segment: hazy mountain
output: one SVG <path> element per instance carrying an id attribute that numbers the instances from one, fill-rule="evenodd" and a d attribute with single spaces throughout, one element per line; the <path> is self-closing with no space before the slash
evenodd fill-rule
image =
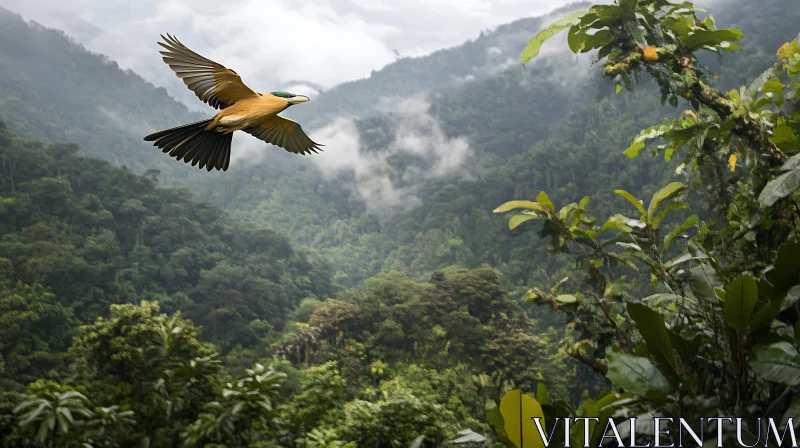
<path id="1" fill-rule="evenodd" d="M 365 79 L 343 84 L 320 95 L 309 104 L 287 110 L 287 115 L 300 120 L 315 139 L 327 145 L 325 154 L 300 158 L 242 135 L 238 149 L 248 157 L 248 164 L 234 164 L 227 173 L 206 173 L 172 160 L 140 140 L 147 131 L 187 122 L 211 114 L 195 114 L 130 71 L 123 71 L 106 58 L 88 52 L 57 31 L 25 23 L 18 15 L 0 9 L 0 39 L 21 43 L 0 48 L 0 112 L 12 130 L 24 136 L 79 143 L 85 153 L 139 170 L 161 169 L 161 183 L 187 185 L 201 199 L 212 200 L 240 219 L 284 233 L 296 244 L 315 250 L 332 260 L 338 282 L 350 286 L 381 269 L 402 269 L 416 276 L 449 265 L 476 266 L 486 263 L 501 267 L 509 282 L 523 284 L 533 276 L 555 276 L 533 256 L 525 266 L 506 266 L 512 250 L 537 250 L 504 232 L 501 218 L 490 216 L 491 208 L 511 197 L 531 197 L 544 188 L 560 201 L 574 201 L 587 194 L 609 197 L 611 189 L 621 186 L 635 192 L 651 190 L 671 173 L 668 167 L 643 161 L 617 169 L 621 150 L 637 130 L 679 111 L 659 105 L 649 92 L 613 95 L 613 88 L 591 72 L 591 55 L 576 56 L 566 52 L 563 38 L 549 42 L 540 58 L 523 68 L 517 59 L 527 40 L 543 25 L 581 3 L 543 18 L 521 19 L 463 44 L 425 57 L 401 59 Z M 707 59 L 721 71 L 721 86 L 737 86 L 773 63 L 775 48 L 795 35 L 800 12 L 792 0 L 774 0 L 758 3 L 735 0 L 714 5 L 718 26 L 738 26 L 745 32 L 744 51 L 718 62 L 713 55 Z M 500 252 L 487 250 L 490 246 L 505 247 Z"/>

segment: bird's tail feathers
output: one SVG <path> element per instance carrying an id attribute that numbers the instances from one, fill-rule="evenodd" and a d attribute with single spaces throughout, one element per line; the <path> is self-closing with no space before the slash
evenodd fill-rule
<path id="1" fill-rule="evenodd" d="M 206 168 L 209 172 L 213 169 L 226 171 L 229 167 L 231 150 L 232 133 L 221 133 L 213 131 L 206 131 L 205 127 L 214 119 L 208 119 L 157 132 L 144 137 L 144 141 L 153 141 L 154 145 L 178 160 L 183 160 L 187 163 L 191 162 L 192 166 L 199 165 L 198 168 Z"/>

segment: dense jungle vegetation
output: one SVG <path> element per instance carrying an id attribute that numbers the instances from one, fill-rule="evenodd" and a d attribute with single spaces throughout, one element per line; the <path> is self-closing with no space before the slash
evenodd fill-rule
<path id="1" fill-rule="evenodd" d="M 553 54 L 524 71 L 509 69 L 447 87 L 446 79 L 470 72 L 464 66 L 404 83 L 402 74 L 452 63 L 489 45 L 516 45 L 549 24 L 541 19 L 508 25 L 467 45 L 419 60 L 401 61 L 373 76 L 407 95 L 429 82 L 439 89 L 429 108 L 447 136 L 466 135 L 474 152 L 466 165 L 444 177 L 413 178 L 422 161 L 401 154 L 387 160 L 395 186 L 418 182 L 419 205 L 375 212 L 356 192 L 352 172 L 326 179 L 315 167 L 279 154 L 227 178 L 203 179 L 181 165 L 148 161 L 160 155 L 108 140 L 123 135 L 112 120 L 96 128 L 97 107 L 54 121 L 43 118 L 80 102 L 80 89 L 45 108 L 35 85 L 44 61 L 34 52 L 5 48 L 0 113 L 11 119 L 0 127 L 0 435 L 3 446 L 84 447 L 302 447 L 543 446 L 528 416 L 539 416 L 550 430 L 559 416 L 598 418 L 588 429 L 594 444 L 604 436 L 608 419 L 615 418 L 627 439 L 624 421 L 630 416 L 771 416 L 783 424 L 800 409 L 800 307 L 800 244 L 796 230 L 800 222 L 800 142 L 798 10 L 789 1 L 725 4 L 715 19 L 686 4 L 674 5 L 662 0 L 620 0 L 613 5 L 578 4 L 563 11 L 570 14 L 528 43 L 522 61 L 532 60 L 551 30 L 570 29 L 554 38 L 599 58 L 586 86 L 557 87 L 572 59 Z M 102 80 L 146 91 L 126 119 L 164 102 L 172 118 L 193 115 L 139 79 L 64 41 L 51 55 L 58 68 L 65 53 L 93 61 Z M 365 147 L 380 152 L 397 131 L 391 112 L 358 117 L 355 124 Z M 19 22 L 15 32 L 52 42 L 55 32 Z M 748 418 L 744 437 L 750 445 L 768 429 Z M 572 441 L 556 440 L 555 446 L 583 446 L 583 430 Z M 58 140 L 86 141 L 86 154 Z M 81 77 L 67 76 L 59 89 L 82 84 Z M 12 71 L 11 61 L 21 61 L 25 70 Z M 493 213 L 513 213 L 507 224 Z M 134 101 L 120 92 L 114 101 Z"/>

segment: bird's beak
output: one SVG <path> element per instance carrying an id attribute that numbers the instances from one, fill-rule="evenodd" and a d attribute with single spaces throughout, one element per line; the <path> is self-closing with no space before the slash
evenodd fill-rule
<path id="1" fill-rule="evenodd" d="M 306 96 L 300 95 L 298 95 L 294 97 L 289 99 L 289 103 L 292 104 L 297 104 L 307 102 L 311 100 Z"/>

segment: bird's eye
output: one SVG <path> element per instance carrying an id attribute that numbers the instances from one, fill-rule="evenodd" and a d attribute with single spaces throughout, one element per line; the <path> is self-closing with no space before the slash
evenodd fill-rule
<path id="1" fill-rule="evenodd" d="M 286 97 L 284 98 L 290 98 L 291 95 L 288 93 L 287 92 L 284 96 Z"/>

